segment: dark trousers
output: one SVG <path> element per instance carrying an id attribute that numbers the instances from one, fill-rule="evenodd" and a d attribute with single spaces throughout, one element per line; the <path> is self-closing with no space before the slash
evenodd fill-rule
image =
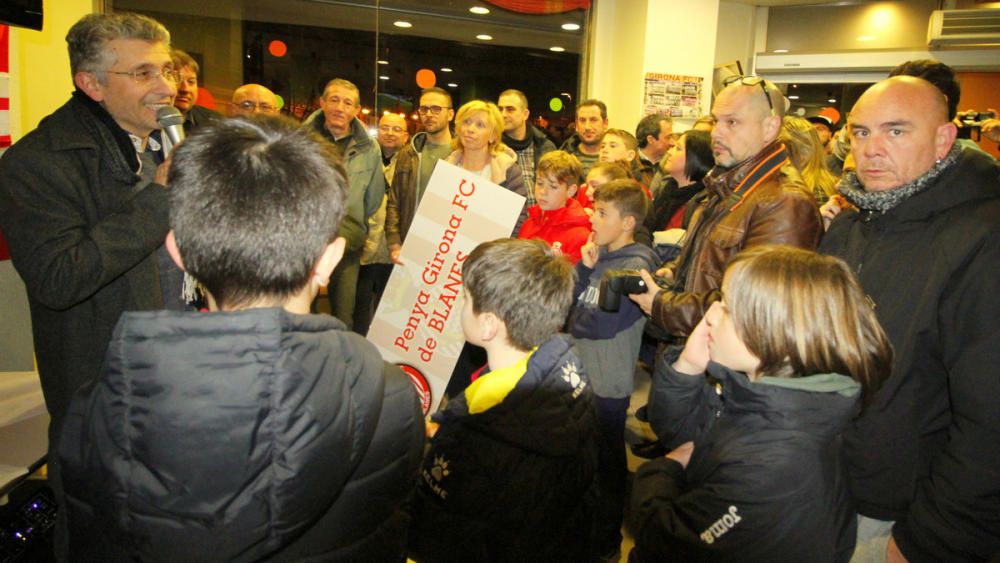
<path id="1" fill-rule="evenodd" d="M 345 252 L 344 256 L 332 274 L 328 289 L 328 298 L 332 315 L 342 321 L 349 329 L 353 329 L 355 299 L 360 268 L 360 259 L 363 248 L 357 250 Z"/>
<path id="2" fill-rule="evenodd" d="M 362 335 L 366 335 L 368 331 L 374 315 L 393 268 L 392 264 L 374 263 L 360 266 L 358 278 L 354 311 L 353 316 L 353 330 Z"/>
<path id="3" fill-rule="evenodd" d="M 597 397 L 596 401 L 600 430 L 600 437 L 598 457 L 598 479 L 600 487 L 600 494 L 594 524 L 594 533 L 593 544 L 599 555 L 609 554 L 619 548 L 622 540 L 621 531 L 623 521 L 627 482 L 627 462 L 625 450 L 624 433 L 627 409 L 630 401 L 629 397 L 621 398 L 607 398 Z"/>

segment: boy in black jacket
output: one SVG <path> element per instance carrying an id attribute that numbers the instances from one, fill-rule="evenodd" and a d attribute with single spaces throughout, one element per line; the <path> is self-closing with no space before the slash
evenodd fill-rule
<path id="1" fill-rule="evenodd" d="M 461 319 L 467 341 L 486 349 L 489 364 L 473 377 L 473 382 L 434 417 L 428 431 L 433 437 L 411 508 L 410 557 L 419 562 L 562 561 L 588 561 L 591 555 L 587 539 L 590 527 L 596 462 L 596 424 L 591 390 L 569 338 L 557 333 L 572 303 L 573 267 L 540 240 L 503 239 L 479 245 L 469 256 L 463 267 L 464 302 Z"/>
<path id="2" fill-rule="evenodd" d="M 313 134 L 282 118 L 231 119 L 205 128 L 176 148 L 170 173 L 171 228 L 166 244 L 173 259 L 206 287 L 211 313 L 135 312 L 124 314 L 116 327 L 101 376 L 72 400 L 61 445 L 72 554 L 79 561 L 305 561 L 400 561 L 407 522 L 399 506 L 412 489 L 423 443 L 423 427 L 415 392 L 399 369 L 383 362 L 374 347 L 327 315 L 309 315 L 309 307 L 320 286 L 325 286 L 345 247 L 336 233 L 344 211 L 345 174 L 337 156 Z"/>

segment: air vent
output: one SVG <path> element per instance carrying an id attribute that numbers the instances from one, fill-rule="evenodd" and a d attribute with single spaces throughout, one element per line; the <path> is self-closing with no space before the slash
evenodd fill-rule
<path id="1" fill-rule="evenodd" d="M 1000 9 L 972 9 L 970 10 L 933 10 L 929 23 L 928 34 L 928 44 L 930 48 L 1000 46 Z"/>

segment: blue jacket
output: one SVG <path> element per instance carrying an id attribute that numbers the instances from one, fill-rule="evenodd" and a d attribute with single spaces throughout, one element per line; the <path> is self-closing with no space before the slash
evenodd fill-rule
<path id="1" fill-rule="evenodd" d="M 645 269 L 651 272 L 656 268 L 659 262 L 654 250 L 637 243 L 633 243 L 613 252 L 608 252 L 606 247 L 601 248 L 597 264 L 593 269 L 586 267 L 581 260 L 576 267 L 577 279 L 574 292 L 575 298 L 569 321 L 569 331 L 574 337 L 596 340 L 613 338 L 620 332 L 630 327 L 644 315 L 641 309 L 623 294 L 619 311 L 615 312 L 604 312 L 598 306 L 598 292 L 601 279 L 605 271 L 611 269 Z"/>

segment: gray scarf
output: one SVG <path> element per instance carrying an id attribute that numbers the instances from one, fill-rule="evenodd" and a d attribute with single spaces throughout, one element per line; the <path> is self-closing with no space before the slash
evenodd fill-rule
<path id="1" fill-rule="evenodd" d="M 885 213 L 916 194 L 928 189 L 939 178 L 942 173 L 956 163 L 961 150 L 956 142 L 952 147 L 946 157 L 937 161 L 927 172 L 910 182 L 889 190 L 875 192 L 866 190 L 861 184 L 854 170 L 845 172 L 838 186 L 839 192 L 849 201 L 861 210 L 874 211 Z"/>

